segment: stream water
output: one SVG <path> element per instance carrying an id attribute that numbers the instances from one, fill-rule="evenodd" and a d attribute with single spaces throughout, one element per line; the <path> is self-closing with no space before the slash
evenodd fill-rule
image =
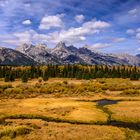
<path id="1" fill-rule="evenodd" d="M 102 100 L 97 100 L 96 102 L 99 106 L 103 106 L 108 105 L 116 104 L 120 101 L 116 100 L 112 100 L 106 99 L 100 99 Z"/>

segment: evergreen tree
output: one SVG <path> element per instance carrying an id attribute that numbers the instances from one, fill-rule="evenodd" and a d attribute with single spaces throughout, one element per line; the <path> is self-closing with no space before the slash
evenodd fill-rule
<path id="1" fill-rule="evenodd" d="M 132 73 L 130 76 L 130 80 L 139 80 L 139 75 L 136 73 Z"/>
<path id="2" fill-rule="evenodd" d="M 27 83 L 28 81 L 28 75 L 26 71 L 22 76 L 21 79 L 23 83 Z"/>
<path id="3" fill-rule="evenodd" d="M 15 77 L 14 72 L 10 72 L 9 77 L 9 81 L 11 82 L 15 81 Z"/>
<path id="4" fill-rule="evenodd" d="M 44 81 L 47 81 L 49 78 L 48 73 L 45 69 L 45 71 L 42 78 L 43 78 Z"/>
<path id="5" fill-rule="evenodd" d="M 9 75 L 10 74 L 6 73 L 4 79 L 5 82 L 9 82 L 10 80 Z"/>

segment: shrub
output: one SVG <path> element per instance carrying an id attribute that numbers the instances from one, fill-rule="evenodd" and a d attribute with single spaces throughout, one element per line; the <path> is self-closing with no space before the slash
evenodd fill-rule
<path id="1" fill-rule="evenodd" d="M 25 88 L 24 93 L 25 94 L 31 94 L 38 93 L 38 88 L 34 87 L 35 86 L 32 86 L 28 87 L 27 91 Z"/>
<path id="2" fill-rule="evenodd" d="M 62 81 L 64 82 L 62 83 L 67 85 L 69 83 L 66 81 Z"/>
<path id="3" fill-rule="evenodd" d="M 22 89 L 18 88 L 9 88 L 5 90 L 4 93 L 5 94 L 9 94 L 7 95 L 12 94 L 21 94 L 22 93 Z"/>
<path id="4" fill-rule="evenodd" d="M 130 95 L 131 96 L 140 95 L 140 91 L 132 89 L 128 89 L 130 90 L 125 90 L 120 94 L 123 95 Z"/>
<path id="5" fill-rule="evenodd" d="M 16 136 L 28 134 L 34 129 L 29 128 L 25 126 L 19 126 L 21 127 L 11 128 L 5 128 L 4 130 L 0 131 L 0 138 L 4 137 L 5 136 L 9 136 L 11 138 L 15 138 Z"/>
<path id="6" fill-rule="evenodd" d="M 4 92 L 2 91 L 4 90 L 0 89 L 0 94 Z"/>
<path id="7" fill-rule="evenodd" d="M 38 80 L 39 83 L 42 83 L 43 80 L 42 77 L 39 77 Z"/>
<path id="8" fill-rule="evenodd" d="M 4 85 L 0 85 L 0 89 L 4 90 L 3 91 L 7 89 L 8 88 L 12 88 L 12 85 L 11 84 L 8 84 Z"/>
<path id="9" fill-rule="evenodd" d="M 42 83 L 38 82 L 35 84 L 35 87 L 40 88 L 42 85 Z"/>
<path id="10" fill-rule="evenodd" d="M 113 82 L 112 80 L 112 84 L 110 81 L 110 83 L 106 83 L 102 85 L 102 90 L 106 90 L 115 91 L 119 91 L 128 89 L 132 89 L 134 86 L 129 82 L 122 82 L 118 81 L 117 83 L 117 81 Z"/>
<path id="11" fill-rule="evenodd" d="M 47 88 L 44 87 L 43 89 L 43 87 L 39 89 L 40 93 L 42 93 L 49 94 L 54 93 L 55 89 L 51 87 Z"/>
<path id="12" fill-rule="evenodd" d="M 98 82 L 102 84 L 106 83 L 106 79 L 102 78 L 103 79 L 97 79 Z"/>

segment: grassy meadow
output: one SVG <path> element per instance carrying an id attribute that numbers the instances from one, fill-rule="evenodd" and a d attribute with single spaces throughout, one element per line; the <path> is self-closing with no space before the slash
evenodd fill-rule
<path id="1" fill-rule="evenodd" d="M 30 80 L 26 83 L 22 83 L 21 81 L 17 79 L 12 82 L 4 82 L 4 79 L 0 79 L 0 140 L 9 140 L 13 139 L 18 140 L 92 140 L 90 139 L 99 140 L 140 140 L 140 81 L 133 81 L 128 79 L 114 78 L 105 78 L 89 80 L 79 80 L 67 78 L 51 78 L 47 81 L 43 81 L 41 78 L 37 79 Z M 101 105 L 97 102 L 103 100 L 112 102 L 116 100 L 116 103 L 107 104 Z"/>

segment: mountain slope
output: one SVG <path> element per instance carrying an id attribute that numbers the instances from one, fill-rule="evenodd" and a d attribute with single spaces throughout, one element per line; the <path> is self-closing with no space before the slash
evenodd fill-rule
<path id="1" fill-rule="evenodd" d="M 140 56 L 139 58 L 137 54 L 137 56 L 133 56 L 128 54 L 116 54 L 118 55 L 114 55 L 117 57 L 124 60 L 130 65 L 140 66 Z"/>
<path id="2" fill-rule="evenodd" d="M 17 50 L 27 55 L 36 61 L 40 64 L 44 65 L 49 64 L 83 64 L 96 65 L 94 64 L 101 65 L 135 65 L 140 66 L 140 59 L 138 56 L 134 56 L 126 54 L 121 54 L 117 55 L 113 54 L 107 54 L 94 51 L 96 50 L 91 50 L 90 47 L 85 46 L 85 47 L 78 48 L 73 46 L 74 45 L 66 46 L 64 42 L 59 42 L 53 49 L 49 49 L 46 45 L 42 44 L 37 45 L 25 44 L 24 44 L 17 48 Z"/>
<path id="3" fill-rule="evenodd" d="M 72 46 L 66 46 L 64 42 L 59 42 L 61 43 L 58 43 L 54 49 L 52 49 L 51 53 L 56 56 L 60 59 L 62 59 L 63 63 L 76 64 L 74 63 L 86 64 L 95 65 L 93 64 L 104 65 L 120 65 L 125 64 L 123 65 L 128 65 L 127 61 L 120 59 L 114 56 L 110 56 L 108 55 L 95 52 L 85 47 L 79 48 L 79 49 L 71 45 Z"/>
<path id="4" fill-rule="evenodd" d="M 81 48 L 79 48 L 78 52 L 78 56 L 79 54 L 80 58 L 83 58 L 85 62 L 92 65 L 92 64 L 105 65 L 122 65 L 122 64 L 126 65 L 129 64 L 125 61 L 114 56 L 112 56 L 105 54 L 95 52 L 90 50 L 90 49 L 83 47 Z"/>
<path id="5" fill-rule="evenodd" d="M 54 64 L 60 64 L 60 61 L 56 58 L 58 57 L 53 56 L 50 52 L 49 54 L 50 49 L 48 49 L 46 45 L 42 44 L 36 45 L 36 46 L 28 44 L 25 44 L 21 45 L 22 46 L 15 48 L 18 50 L 29 56 L 36 61 L 41 64 L 45 64 L 45 65 L 53 63 Z"/>
<path id="6" fill-rule="evenodd" d="M 75 47 L 71 45 L 72 46 L 66 46 L 64 42 L 60 42 L 60 44 L 59 42 L 53 50 L 52 48 L 51 54 L 55 56 L 61 60 L 63 64 L 79 64 L 77 63 L 81 64 L 85 64 L 84 63 L 83 59 L 82 59 L 77 55 L 78 49 Z"/>
<path id="7" fill-rule="evenodd" d="M 36 63 L 33 59 L 26 55 L 20 52 L 9 48 L 5 48 L 1 47 L 0 50 L 0 65 L 37 65 L 37 61 Z"/>

